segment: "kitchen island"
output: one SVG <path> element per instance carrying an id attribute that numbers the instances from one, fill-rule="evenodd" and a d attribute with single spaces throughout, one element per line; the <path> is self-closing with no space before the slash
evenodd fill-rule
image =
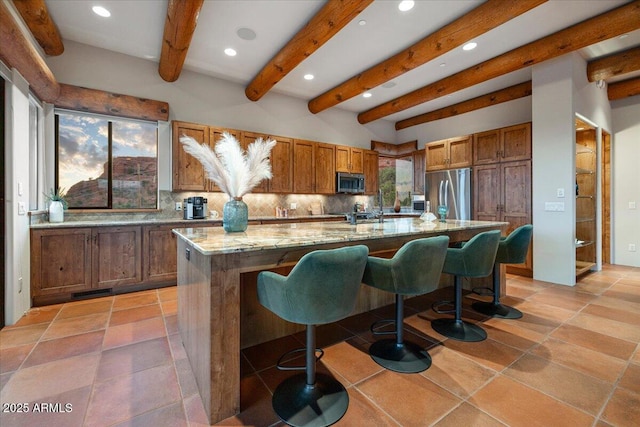
<path id="1" fill-rule="evenodd" d="M 251 226 L 243 233 L 226 233 L 218 227 L 183 228 L 172 230 L 178 237 L 178 325 L 182 340 L 195 376 L 205 409 L 211 423 L 215 423 L 240 412 L 240 287 L 242 274 L 295 264 L 305 254 L 316 249 L 329 249 L 350 245 L 364 244 L 369 247 L 370 255 L 399 249 L 404 243 L 417 238 L 448 235 L 451 242 L 467 240 L 480 232 L 506 228 L 507 222 L 468 221 L 426 222 L 413 218 L 385 219 L 383 223 L 374 222 L 352 225 L 347 223 L 319 222 Z M 259 329 L 261 325 L 242 325 L 243 328 L 250 327 Z"/>

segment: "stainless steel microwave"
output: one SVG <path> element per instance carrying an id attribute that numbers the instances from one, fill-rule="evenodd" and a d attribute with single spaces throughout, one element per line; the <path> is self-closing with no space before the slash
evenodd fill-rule
<path id="1" fill-rule="evenodd" d="M 363 174 L 358 174 L 340 173 L 340 172 L 336 174 L 336 193 L 341 193 L 360 194 L 364 193 L 365 189 L 365 178 Z"/>

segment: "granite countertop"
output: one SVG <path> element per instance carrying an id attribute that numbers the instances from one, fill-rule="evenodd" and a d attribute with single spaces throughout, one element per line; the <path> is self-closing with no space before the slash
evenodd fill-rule
<path id="1" fill-rule="evenodd" d="M 103 219 L 75 221 L 73 220 L 60 223 L 54 223 L 44 222 L 30 225 L 32 229 L 76 228 L 89 227 L 114 226 L 155 225 L 180 224 L 179 227 L 213 227 L 222 225 L 222 217 L 214 219 L 210 218 L 190 220 L 185 220 L 181 218 L 157 218 L 135 219 L 121 219 L 113 220 L 109 219 L 109 215 L 105 215 Z M 283 221 L 294 222 L 298 220 L 308 221 L 337 218 L 346 216 L 343 214 L 324 214 L 320 215 L 312 215 L 290 216 L 286 218 L 278 218 L 274 216 L 259 216 L 249 217 L 249 221 Z M 399 216 L 419 216 L 419 213 L 385 213 L 385 217 L 391 218 Z"/>
<path id="2" fill-rule="evenodd" d="M 425 235 L 491 226 L 504 226 L 508 224 L 504 222 L 447 220 L 446 222 L 426 222 L 416 218 L 388 218 L 382 223 L 375 222 L 352 225 L 346 222 L 313 222 L 263 225 L 250 225 L 245 232 L 233 233 L 226 233 L 222 228 L 202 227 L 173 229 L 174 233 L 193 245 L 200 252 L 205 255 L 254 251 L 278 248 L 308 246 L 320 244 L 347 242 L 411 235 Z"/>

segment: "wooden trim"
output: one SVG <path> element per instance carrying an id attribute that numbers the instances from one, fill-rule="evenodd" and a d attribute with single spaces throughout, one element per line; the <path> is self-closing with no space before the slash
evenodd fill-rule
<path id="1" fill-rule="evenodd" d="M 24 77 L 29 84 L 31 89 L 37 96 L 42 101 L 51 103 L 57 98 L 60 91 L 60 87 L 53 74 L 43 59 L 32 44 L 23 33 L 21 28 L 15 20 L 4 2 L 0 2 L 0 58 L 8 67 L 17 69 L 20 74 Z"/>
<path id="2" fill-rule="evenodd" d="M 274 56 L 248 85 L 245 90 L 246 97 L 253 101 L 257 101 L 285 76 L 298 65 L 317 50 L 374 1 L 372 0 L 329 0 L 316 15 Z"/>
<path id="3" fill-rule="evenodd" d="M 395 129 L 399 130 L 420 124 L 455 116 L 483 108 L 532 95 L 532 82 L 528 81 L 523 83 L 503 89 L 462 102 L 446 107 L 396 122 Z"/>
<path id="4" fill-rule="evenodd" d="M 57 98 L 54 103 L 56 107 L 79 111 L 110 115 L 114 116 L 157 121 L 168 121 L 169 115 L 169 104 L 165 102 L 112 93 L 100 90 L 86 88 L 64 84 L 60 84 L 60 94 Z"/>
<path id="5" fill-rule="evenodd" d="M 601 58 L 589 61 L 587 67 L 587 77 L 590 82 L 601 80 L 606 80 L 610 78 L 640 70 L 640 47 L 636 47 Z"/>
<path id="6" fill-rule="evenodd" d="M 601 41 L 606 40 L 637 29 L 640 21 L 640 0 L 636 0 L 622 6 L 527 44 L 452 75 L 358 114 L 359 123 L 364 124 L 407 109 L 483 82 L 557 57 Z"/>
<path id="7" fill-rule="evenodd" d="M 164 30 L 162 48 L 158 71 L 162 79 L 168 82 L 173 82 L 177 80 L 181 73 L 183 66 L 197 23 L 198 16 L 202 7 L 204 0 L 190 0 L 186 1 L 174 0 L 170 0 L 168 4 Z"/>
<path id="8" fill-rule="evenodd" d="M 417 150 L 417 140 L 407 142 L 400 144 L 394 144 L 371 140 L 371 150 L 378 152 L 378 154 L 389 157 L 401 156 L 405 156 L 412 153 Z"/>
<path id="9" fill-rule="evenodd" d="M 533 0 L 504 2 L 503 0 L 488 0 L 468 13 L 445 26 L 397 54 L 392 56 L 313 99 L 308 104 L 309 110 L 314 114 L 334 106 L 418 67 L 447 52 L 544 3 L 547 0 Z"/>
<path id="10" fill-rule="evenodd" d="M 609 100 L 615 100 L 633 96 L 640 94 L 640 77 L 630 79 L 613 83 L 609 85 L 607 91 Z"/>
<path id="11" fill-rule="evenodd" d="M 52 56 L 57 56 L 62 54 L 64 50 L 64 46 L 58 29 L 50 16 L 44 0 L 14 0 L 13 4 L 19 13 L 34 37 L 43 49 L 46 54 Z"/>

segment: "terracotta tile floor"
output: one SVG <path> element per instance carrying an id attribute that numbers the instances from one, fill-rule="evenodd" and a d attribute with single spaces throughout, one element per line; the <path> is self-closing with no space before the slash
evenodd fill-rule
<path id="1" fill-rule="evenodd" d="M 471 298 L 465 298 L 465 318 L 481 323 L 490 337 L 481 343 L 466 343 L 445 339 L 430 328 L 430 319 L 438 317 L 430 308 L 431 302 L 451 296 L 451 288 L 406 300 L 406 337 L 428 348 L 434 364 L 424 373 L 407 375 L 386 371 L 373 362 L 366 352 L 373 338 L 368 329 L 371 322 L 393 312 L 389 306 L 318 328 L 318 343 L 326 350 L 318 371 L 334 374 L 348 389 L 350 400 L 348 413 L 336 425 L 349 426 L 640 426 L 640 269 L 607 265 L 603 271 L 583 277 L 575 287 L 569 288 L 508 275 L 508 294 L 502 300 L 523 310 L 522 320 L 486 319 L 470 311 Z M 32 309 L 16 325 L 0 330 L 0 380 L 2 409 L 0 423 L 3 427 L 24 426 L 198 426 L 207 424 L 195 380 L 178 333 L 176 314 L 176 287 Z M 271 407 L 271 394 L 275 387 L 291 373 L 274 369 L 275 360 L 287 349 L 301 346 L 305 337 L 300 333 L 242 351 L 241 414 L 217 425 L 282 426 Z M 9 413 L 10 404 L 26 404 L 30 413 Z M 45 408 L 57 412 L 33 412 Z"/>

